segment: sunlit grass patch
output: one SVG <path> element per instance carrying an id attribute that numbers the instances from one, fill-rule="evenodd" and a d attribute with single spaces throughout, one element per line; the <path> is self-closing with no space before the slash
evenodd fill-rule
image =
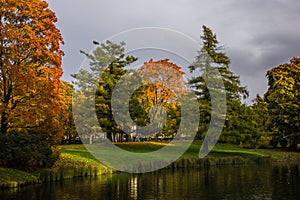
<path id="1" fill-rule="evenodd" d="M 52 168 L 43 170 L 40 173 L 40 180 L 43 182 L 53 181 L 57 181 L 65 179 L 69 179 L 75 177 L 92 176 L 96 176 L 108 173 L 112 173 L 112 169 L 103 165 L 97 160 L 86 150 L 80 149 L 82 150 L 74 149 L 66 149 L 61 153 L 60 157 Z M 78 152 L 83 152 L 83 154 L 78 154 Z M 81 148 L 80 146 L 77 147 Z"/>
<path id="2" fill-rule="evenodd" d="M 158 142 L 125 142 L 123 143 L 116 143 L 115 145 L 123 149 L 131 152 L 142 153 L 152 152 L 160 149 L 166 146 L 170 146 L 169 145 L 168 143 Z"/>

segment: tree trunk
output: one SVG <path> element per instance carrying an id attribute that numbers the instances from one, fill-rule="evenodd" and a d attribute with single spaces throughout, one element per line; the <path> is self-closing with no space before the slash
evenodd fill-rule
<path id="1" fill-rule="evenodd" d="M 107 133 L 107 139 L 111 141 L 112 143 L 113 141 L 112 133 L 110 131 L 108 132 Z"/>
<path id="2" fill-rule="evenodd" d="M 1 129 L 0 130 L 2 134 L 6 134 L 8 130 L 7 114 L 6 112 L 5 112 L 3 112 L 1 118 Z"/>
<path id="3" fill-rule="evenodd" d="M 93 142 L 93 135 L 90 135 L 89 138 L 89 144 L 92 144 Z"/>

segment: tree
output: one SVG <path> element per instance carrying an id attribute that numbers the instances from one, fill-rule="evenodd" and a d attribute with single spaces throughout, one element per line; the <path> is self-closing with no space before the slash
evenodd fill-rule
<path id="1" fill-rule="evenodd" d="M 150 118 L 153 118 L 152 122 L 153 124 L 156 118 L 158 122 L 157 128 L 162 129 L 159 133 L 155 135 L 156 139 L 157 139 L 159 135 L 164 136 L 170 137 L 174 137 L 176 131 L 179 127 L 180 119 L 180 105 L 177 99 L 187 91 L 183 77 L 184 73 L 179 66 L 173 63 L 169 62 L 169 59 L 154 61 L 152 59 L 148 62 L 145 62 L 143 66 L 137 71 L 142 77 L 144 85 L 135 92 L 133 99 L 136 99 L 138 103 L 137 106 L 140 106 L 144 112 L 132 114 L 136 120 L 144 119 L 142 125 L 146 126 L 147 124 L 151 123 Z M 162 120 L 164 115 L 163 109 L 165 109 L 167 116 L 166 121 Z M 153 109 L 151 115 L 153 116 L 149 116 L 150 110 Z M 138 111 L 139 109 L 132 109 L 132 113 L 134 110 Z M 161 106 L 154 106 L 159 105 Z"/>
<path id="2" fill-rule="evenodd" d="M 59 46 L 63 43 L 62 37 L 55 25 L 57 19 L 54 13 L 48 8 L 48 4 L 45 1 L 35 0 L 30 1 L 22 0 L 17 1 L 13 0 L 0 0 L 0 78 L 0 131 L 5 134 L 11 129 L 30 129 L 43 126 L 46 127 L 53 123 L 59 123 L 60 115 L 60 111 L 63 107 L 63 102 L 59 101 L 59 94 L 60 78 L 62 74 L 61 61 L 63 54 Z M 52 137 L 49 134 L 46 138 Z M 50 133 L 55 135 L 56 133 Z"/>
<path id="3" fill-rule="evenodd" d="M 283 64 L 273 68 L 267 72 L 268 84 L 269 88 L 265 94 L 264 97 L 268 105 L 268 110 L 270 115 L 271 121 L 271 130 L 278 134 L 274 134 L 278 136 L 282 139 L 288 140 L 290 150 L 297 150 L 297 144 L 300 143 L 300 118 L 299 116 L 300 110 L 300 59 L 296 57 L 292 59 L 291 58 L 290 63 Z"/>
<path id="4" fill-rule="evenodd" d="M 59 89 L 60 93 L 61 101 L 63 101 L 65 106 L 64 110 L 65 110 L 64 116 L 63 114 L 61 117 L 61 125 L 60 125 L 63 129 L 63 135 L 64 141 L 62 142 L 74 143 L 75 138 L 78 137 L 78 136 L 75 125 L 72 110 L 72 100 L 74 89 L 73 85 L 70 83 L 66 81 L 62 81 Z"/>
<path id="5" fill-rule="evenodd" d="M 58 159 L 59 155 L 58 153 L 53 151 L 50 144 L 46 141 L 40 139 L 39 135 L 37 135 L 30 133 L 19 132 L 14 130 L 9 132 L 9 134 L 0 134 L 0 166 L 3 167 L 15 168 L 25 170 L 36 170 L 39 168 L 48 168 L 52 167 L 56 160 Z"/>
<path id="6" fill-rule="evenodd" d="M 189 81 L 190 86 L 194 89 L 196 94 L 198 98 L 200 111 L 201 113 L 199 129 L 198 133 L 198 137 L 203 138 L 208 128 L 211 118 L 211 95 L 210 93 L 214 91 L 219 92 L 226 92 L 227 110 L 227 114 L 225 124 L 225 131 L 229 131 L 235 128 L 235 121 L 231 120 L 230 116 L 233 116 L 236 111 L 241 104 L 241 98 L 245 98 L 248 96 L 248 92 L 245 87 L 241 86 L 239 76 L 237 76 L 229 69 L 230 60 L 223 50 L 223 46 L 218 46 L 219 43 L 217 39 L 216 34 L 212 32 L 212 30 L 205 26 L 203 26 L 203 35 L 200 37 L 203 41 L 203 45 L 191 66 L 189 66 L 190 71 L 196 73 L 197 71 L 200 75 L 192 77 Z M 223 81 L 224 89 L 221 85 L 217 85 L 208 88 L 206 81 L 209 76 L 212 81 L 215 77 L 217 80 L 217 74 L 213 73 L 217 69 Z M 215 101 L 219 101 L 216 98 Z"/>
<path id="7" fill-rule="evenodd" d="M 253 101 L 253 105 L 243 105 L 244 109 L 241 110 L 245 112 L 237 114 L 237 120 L 241 122 L 238 130 L 239 134 L 239 141 L 242 147 L 253 148 L 265 148 L 269 146 L 271 138 L 270 136 L 270 132 L 268 131 L 268 127 L 270 123 L 270 118 L 268 113 L 267 104 L 264 98 L 258 95 Z"/>
<path id="8" fill-rule="evenodd" d="M 109 41 L 101 43 L 95 42 L 94 43 L 98 47 L 90 54 L 81 51 L 89 60 L 88 69 L 81 69 L 78 74 L 73 74 L 72 77 L 75 78 L 74 84 L 78 86 L 77 94 L 81 98 L 75 98 L 82 103 L 80 103 L 81 107 L 78 109 L 84 109 L 89 110 L 91 105 L 83 103 L 88 101 L 90 95 L 96 95 L 95 100 L 96 114 L 101 127 L 109 140 L 113 142 L 120 141 L 124 133 L 118 126 L 115 121 L 112 113 L 111 104 L 111 98 L 113 90 L 116 84 L 127 71 L 123 68 L 137 60 L 134 56 L 124 56 L 125 47 L 124 49 L 125 43 L 116 44 Z M 79 120 L 89 120 L 89 116 L 82 116 Z M 92 87 L 97 86 L 95 94 L 89 92 L 94 90 Z M 91 137 L 88 132 L 86 137 Z M 90 124 L 84 122 L 80 124 Z"/>

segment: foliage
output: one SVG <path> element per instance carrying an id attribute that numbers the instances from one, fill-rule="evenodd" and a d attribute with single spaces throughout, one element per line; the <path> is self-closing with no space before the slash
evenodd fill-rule
<path id="1" fill-rule="evenodd" d="M 166 110 L 169 117 L 167 121 L 167 125 L 163 127 L 163 131 L 159 134 L 169 135 L 173 136 L 178 127 L 179 121 L 178 113 L 180 109 L 176 101 L 180 92 L 185 90 L 182 76 L 183 74 L 179 66 L 166 60 L 154 61 L 145 62 L 143 66 L 136 72 L 124 69 L 124 67 L 136 61 L 136 58 L 129 56 L 125 57 L 124 52 L 124 47 L 125 43 L 115 44 L 107 40 L 105 43 L 97 44 L 99 46 L 94 50 L 92 54 L 88 54 L 82 51 L 87 57 L 89 61 L 89 69 L 81 69 L 79 73 L 72 75 L 75 80 L 75 84 L 80 88 L 76 91 L 77 101 L 80 101 L 81 109 L 89 109 L 87 104 L 85 105 L 89 98 L 88 91 L 92 91 L 91 86 L 97 85 L 96 91 L 95 104 L 97 116 L 101 128 L 105 133 L 109 140 L 114 142 L 121 141 L 125 138 L 127 141 L 133 139 L 129 135 L 122 131 L 115 121 L 112 113 L 111 102 L 112 94 L 115 89 L 116 84 L 122 79 L 127 78 L 129 82 L 134 82 L 135 78 L 142 76 L 142 80 L 144 85 L 136 90 L 131 97 L 129 104 L 130 116 L 137 125 L 142 126 L 146 126 L 151 122 L 151 118 L 159 119 L 158 115 L 162 114 L 162 107 L 153 107 L 156 105 L 162 105 Z M 92 117 L 86 116 L 81 116 L 79 120 L 88 120 Z M 153 116 L 149 116 L 151 108 L 154 108 Z M 130 129 L 125 123 L 123 128 Z M 116 101 L 122 101 L 122 98 Z M 90 124 L 84 122 L 81 124 Z M 149 82 L 150 78 L 153 81 Z M 158 108 L 161 110 L 154 110 Z M 124 76 L 126 74 L 129 76 Z"/>
<path id="2" fill-rule="evenodd" d="M 24 0 L 17 1 L 13 0 L 0 0 L 0 52 L 1 56 L 0 61 L 0 130 L 2 134 L 6 134 L 9 130 L 18 129 L 31 129 L 40 128 L 36 131 L 45 130 L 49 130 L 50 134 L 46 133 L 44 139 L 48 139 L 56 136 L 57 132 L 61 131 L 59 124 L 64 102 L 60 101 L 59 94 L 60 78 L 62 74 L 61 61 L 63 53 L 60 48 L 63 40 L 59 31 L 54 24 L 57 20 L 55 15 L 48 7 L 47 2 L 39 0 L 26 1 Z"/>
<path id="3" fill-rule="evenodd" d="M 152 104 L 163 104 L 175 102 L 178 97 L 176 96 L 182 94 L 186 91 L 185 84 L 183 78 L 184 73 L 178 65 L 171 63 L 168 59 L 155 61 L 151 59 L 149 62 L 145 62 L 144 64 L 138 71 L 143 77 L 144 84 L 146 84 L 145 93 L 150 100 Z M 149 79 L 151 79 L 151 83 L 149 83 Z"/>
<path id="4" fill-rule="evenodd" d="M 65 140 L 73 140 L 78 136 L 75 125 L 72 110 L 72 99 L 74 90 L 73 85 L 68 82 L 64 81 L 62 81 L 59 89 L 61 98 L 64 102 L 66 114 L 61 116 L 61 126 L 63 129 L 63 136 Z"/>
<path id="5" fill-rule="evenodd" d="M 290 150 L 297 150 L 297 144 L 300 143 L 300 119 L 299 115 L 300 111 L 300 58 L 294 57 L 296 58 L 291 59 L 290 63 L 283 64 L 273 68 L 267 72 L 268 82 L 269 87 L 267 91 L 264 96 L 267 105 L 271 123 L 269 128 L 274 134 L 272 143 L 273 143 L 275 147 L 276 142 L 281 143 L 281 146 L 286 147 L 288 142 Z"/>
<path id="6" fill-rule="evenodd" d="M 107 138 L 111 141 L 117 141 L 119 137 L 123 137 L 123 132 L 118 127 L 114 120 L 111 108 L 111 95 L 116 84 L 127 71 L 123 68 L 137 60 L 137 59 L 132 56 L 125 56 L 124 53 L 125 49 L 124 48 L 125 43 L 115 44 L 110 41 L 105 42 L 100 44 L 96 42 L 93 43 L 98 47 L 90 54 L 81 51 L 89 60 L 89 69 L 81 69 L 79 73 L 71 75 L 75 80 L 73 83 L 79 87 L 76 93 L 78 102 L 80 100 L 81 109 L 89 111 L 91 105 L 87 104 L 90 95 L 95 95 L 88 92 L 93 91 L 93 87 L 97 86 L 96 91 L 95 104 L 98 121 L 99 121 L 101 128 L 105 133 Z M 80 116 L 80 120 L 89 120 L 91 116 Z M 89 124 L 88 122 L 84 122 L 81 124 Z M 87 137 L 91 136 L 89 132 Z"/>
<path id="7" fill-rule="evenodd" d="M 154 136 L 156 137 L 160 136 L 172 138 L 174 137 L 179 127 L 180 121 L 180 110 L 179 97 L 183 95 L 186 91 L 185 84 L 183 78 L 184 73 L 179 66 L 171 62 L 167 59 L 163 60 L 153 61 L 152 58 L 149 62 L 145 62 L 143 66 L 138 70 L 138 74 L 142 75 L 142 79 L 144 85 L 135 92 L 131 99 L 132 102 L 135 101 L 135 104 L 131 103 L 131 114 L 137 124 L 145 126 L 153 122 L 157 119 L 159 121 L 157 126 L 162 130 Z M 163 109 L 165 110 L 167 117 L 166 121 L 162 120 L 163 116 Z M 135 107 L 140 107 L 141 109 L 133 108 Z M 149 113 L 152 108 L 152 114 Z M 151 121 L 150 118 L 152 118 L 152 122 Z M 159 105 L 160 107 L 156 106 Z"/>
<path id="8" fill-rule="evenodd" d="M 241 86 L 240 83 L 239 76 L 236 76 L 229 68 L 230 60 L 224 52 L 222 47 L 218 46 L 219 43 L 215 34 L 207 27 L 203 25 L 203 34 L 201 37 L 203 41 L 203 45 L 191 66 L 189 66 L 191 72 L 200 73 L 200 75 L 192 77 L 189 81 L 189 83 L 194 90 L 198 97 L 200 112 L 200 121 L 198 138 L 203 138 L 206 134 L 211 117 L 211 97 L 210 93 L 213 90 L 227 93 L 226 94 L 227 108 L 227 113 L 224 130 L 233 133 L 238 125 L 240 130 L 246 122 L 242 122 L 238 112 L 243 112 L 244 107 L 241 103 L 241 97 L 245 98 L 248 96 L 248 92 L 245 87 Z M 208 75 L 212 79 L 216 78 L 217 74 L 210 73 L 216 70 L 218 71 L 223 81 L 224 87 L 215 84 L 215 86 L 208 88 L 206 81 Z M 236 142 L 237 138 L 232 138 Z"/>
<path id="9" fill-rule="evenodd" d="M 53 153 L 52 149 L 49 143 L 45 141 L 41 140 L 37 133 L 28 133 L 28 134 L 16 131 L 12 131 L 7 134 L 0 134 L 0 149 L 1 147 L 0 156 L 0 161 L 1 165 L 8 167 L 19 169 L 30 170 L 34 170 L 39 168 L 50 167 L 52 166 L 58 157 L 58 155 Z"/>
<path id="10" fill-rule="evenodd" d="M 194 63 L 189 67 L 192 72 L 199 70 L 202 76 L 194 77 L 190 79 L 190 83 L 192 87 L 196 89 L 196 93 L 197 93 L 200 99 L 209 99 L 209 92 L 203 76 L 206 73 L 215 69 L 218 70 L 222 77 L 224 86 L 226 91 L 226 98 L 229 100 L 240 100 L 241 96 L 245 98 L 248 96 L 248 92 L 245 87 L 240 86 L 239 77 L 229 70 L 230 60 L 227 56 L 223 51 L 223 47 L 217 45 L 219 44 L 216 35 L 212 31 L 212 30 L 205 26 L 203 26 L 203 35 L 200 37 L 203 41 L 203 45 L 201 49 L 195 59 Z"/>

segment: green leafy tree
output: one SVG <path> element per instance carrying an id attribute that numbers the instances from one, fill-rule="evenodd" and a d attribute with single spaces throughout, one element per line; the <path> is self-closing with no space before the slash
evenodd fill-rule
<path id="1" fill-rule="evenodd" d="M 61 98 L 62 98 L 62 101 L 64 101 L 65 109 L 66 114 L 61 116 L 61 125 L 63 129 L 63 138 L 64 142 L 72 143 L 76 142 L 73 140 L 78 136 L 75 125 L 72 110 L 72 100 L 74 89 L 72 84 L 66 81 L 62 81 L 61 85 L 59 89 Z"/>
<path id="2" fill-rule="evenodd" d="M 284 140 L 287 140 L 289 144 L 289 148 L 292 150 L 297 150 L 297 145 L 300 141 L 300 115 L 299 117 L 300 109 L 300 58 L 294 57 L 296 58 L 291 59 L 289 63 L 283 64 L 273 68 L 267 72 L 268 84 L 269 87 L 264 97 L 267 103 L 270 116 L 271 120 L 271 124 L 270 129 L 275 133 L 275 137 L 280 137 L 283 147 L 284 145 Z"/>
<path id="3" fill-rule="evenodd" d="M 14 131 L 10 131 L 9 134 L 0 134 L 0 166 L 20 169 L 25 170 L 35 170 L 39 168 L 50 168 L 55 162 L 58 158 L 59 154 L 53 152 L 50 144 L 46 140 L 41 140 L 40 136 L 34 133 L 29 132 L 29 133 Z"/>
<path id="4" fill-rule="evenodd" d="M 106 136 L 110 141 L 114 142 L 122 140 L 124 133 L 118 126 L 115 121 L 112 113 L 111 104 L 111 99 L 113 90 L 119 80 L 127 71 L 125 67 L 137 60 L 134 56 L 124 56 L 125 49 L 124 47 L 125 43 L 116 44 L 109 41 L 102 43 L 94 42 L 97 47 L 91 54 L 81 51 L 89 60 L 89 70 L 81 69 L 79 73 L 71 75 L 76 80 L 73 82 L 79 89 L 76 94 L 82 98 L 75 98 L 81 101 L 81 109 L 89 109 L 91 105 L 83 103 L 87 102 L 89 95 L 96 95 L 95 100 L 96 113 L 100 125 Z M 96 94 L 85 94 L 89 91 L 94 91 L 89 87 L 92 87 L 97 84 Z M 89 120 L 91 116 L 81 116 L 80 120 Z M 91 137 L 91 133 L 87 133 L 87 137 Z M 88 122 L 81 124 L 89 124 Z M 99 77 L 100 73 L 102 77 Z M 82 91 L 85 91 L 83 95 Z"/>

